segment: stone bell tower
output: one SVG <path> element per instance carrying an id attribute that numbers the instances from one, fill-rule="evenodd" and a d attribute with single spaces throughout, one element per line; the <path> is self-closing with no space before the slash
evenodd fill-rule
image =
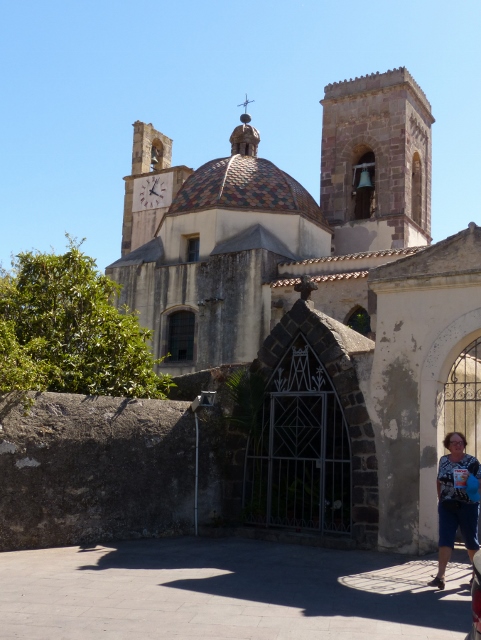
<path id="1" fill-rule="evenodd" d="M 126 255 L 154 238 L 173 199 L 185 180 L 193 171 L 184 166 L 172 167 L 172 140 L 154 128 L 152 124 L 136 121 L 133 125 L 134 129 L 132 155 L 132 174 L 124 178 L 125 182 L 124 211 L 123 218 L 121 256 Z"/>
<path id="2" fill-rule="evenodd" d="M 378 73 L 328 85 L 325 89 L 323 118 L 321 166 L 321 209 L 334 231 L 333 251 L 335 255 L 366 251 L 427 245 L 431 240 L 431 126 L 434 122 L 430 105 L 424 93 L 405 67 L 382 73 Z"/>

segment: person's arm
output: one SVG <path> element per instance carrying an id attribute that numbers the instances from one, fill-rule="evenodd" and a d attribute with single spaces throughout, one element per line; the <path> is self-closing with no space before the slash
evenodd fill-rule
<path id="1" fill-rule="evenodd" d="M 438 478 L 436 481 L 437 489 L 438 502 L 440 499 L 441 488 L 441 484 Z"/>

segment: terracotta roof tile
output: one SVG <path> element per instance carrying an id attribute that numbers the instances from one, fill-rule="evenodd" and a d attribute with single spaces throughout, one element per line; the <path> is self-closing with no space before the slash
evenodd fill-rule
<path id="1" fill-rule="evenodd" d="M 393 249 L 365 252 L 333 256 L 329 256 L 288 263 L 281 263 L 284 265 L 291 265 L 295 264 L 297 265 L 333 262 L 339 262 L 349 260 L 354 260 L 364 258 L 370 258 L 388 256 L 400 256 L 404 255 L 407 256 L 421 251 L 427 248 L 425 245 L 421 247 L 411 247 L 399 249 Z"/>
<path id="2" fill-rule="evenodd" d="M 314 276 L 310 276 L 314 282 L 319 283 L 328 281 L 364 278 L 368 276 L 369 272 L 367 269 L 362 271 L 356 271 L 344 273 L 338 273 Z M 268 283 L 271 288 L 283 287 L 288 286 L 293 286 L 301 282 L 300 276 L 299 278 L 289 278 L 281 279 Z"/>

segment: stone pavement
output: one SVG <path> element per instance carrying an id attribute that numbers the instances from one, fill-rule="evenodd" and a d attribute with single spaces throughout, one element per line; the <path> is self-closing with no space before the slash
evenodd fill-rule
<path id="1" fill-rule="evenodd" d="M 356 551 L 341 551 L 234 538 L 179 538 L 171 539 L 128 541 L 86 548 L 76 547 L 0 553 L 0 639 L 65 640 L 151 640 L 155 639 L 200 640 L 308 640 L 331 639 L 345 640 L 410 639 L 463 640 L 470 626 L 470 596 L 466 585 L 471 575 L 464 551 L 456 551 L 444 593 L 423 586 L 436 569 L 435 557 L 409 558 L 398 555 Z"/>

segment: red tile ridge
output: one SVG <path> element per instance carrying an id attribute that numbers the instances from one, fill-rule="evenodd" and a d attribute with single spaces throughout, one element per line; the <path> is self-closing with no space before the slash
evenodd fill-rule
<path id="1" fill-rule="evenodd" d="M 367 269 L 362 271 L 357 271 L 340 273 L 321 275 L 315 276 L 311 276 L 311 280 L 317 283 L 344 279 L 346 280 L 351 279 L 364 278 L 368 276 L 369 272 Z M 301 282 L 301 277 L 295 278 L 286 278 L 277 280 L 266 284 L 269 284 L 271 288 L 289 286 L 293 286 Z"/>
<path id="2" fill-rule="evenodd" d="M 410 255 L 426 249 L 428 246 L 421 246 L 419 247 L 410 247 L 398 249 L 390 249 L 355 253 L 336 256 L 328 256 L 317 258 L 311 258 L 300 261 L 280 263 L 279 266 L 290 265 L 294 265 L 313 264 L 327 262 L 334 262 L 348 260 L 352 260 L 364 258 L 371 258 L 395 255 Z"/>

